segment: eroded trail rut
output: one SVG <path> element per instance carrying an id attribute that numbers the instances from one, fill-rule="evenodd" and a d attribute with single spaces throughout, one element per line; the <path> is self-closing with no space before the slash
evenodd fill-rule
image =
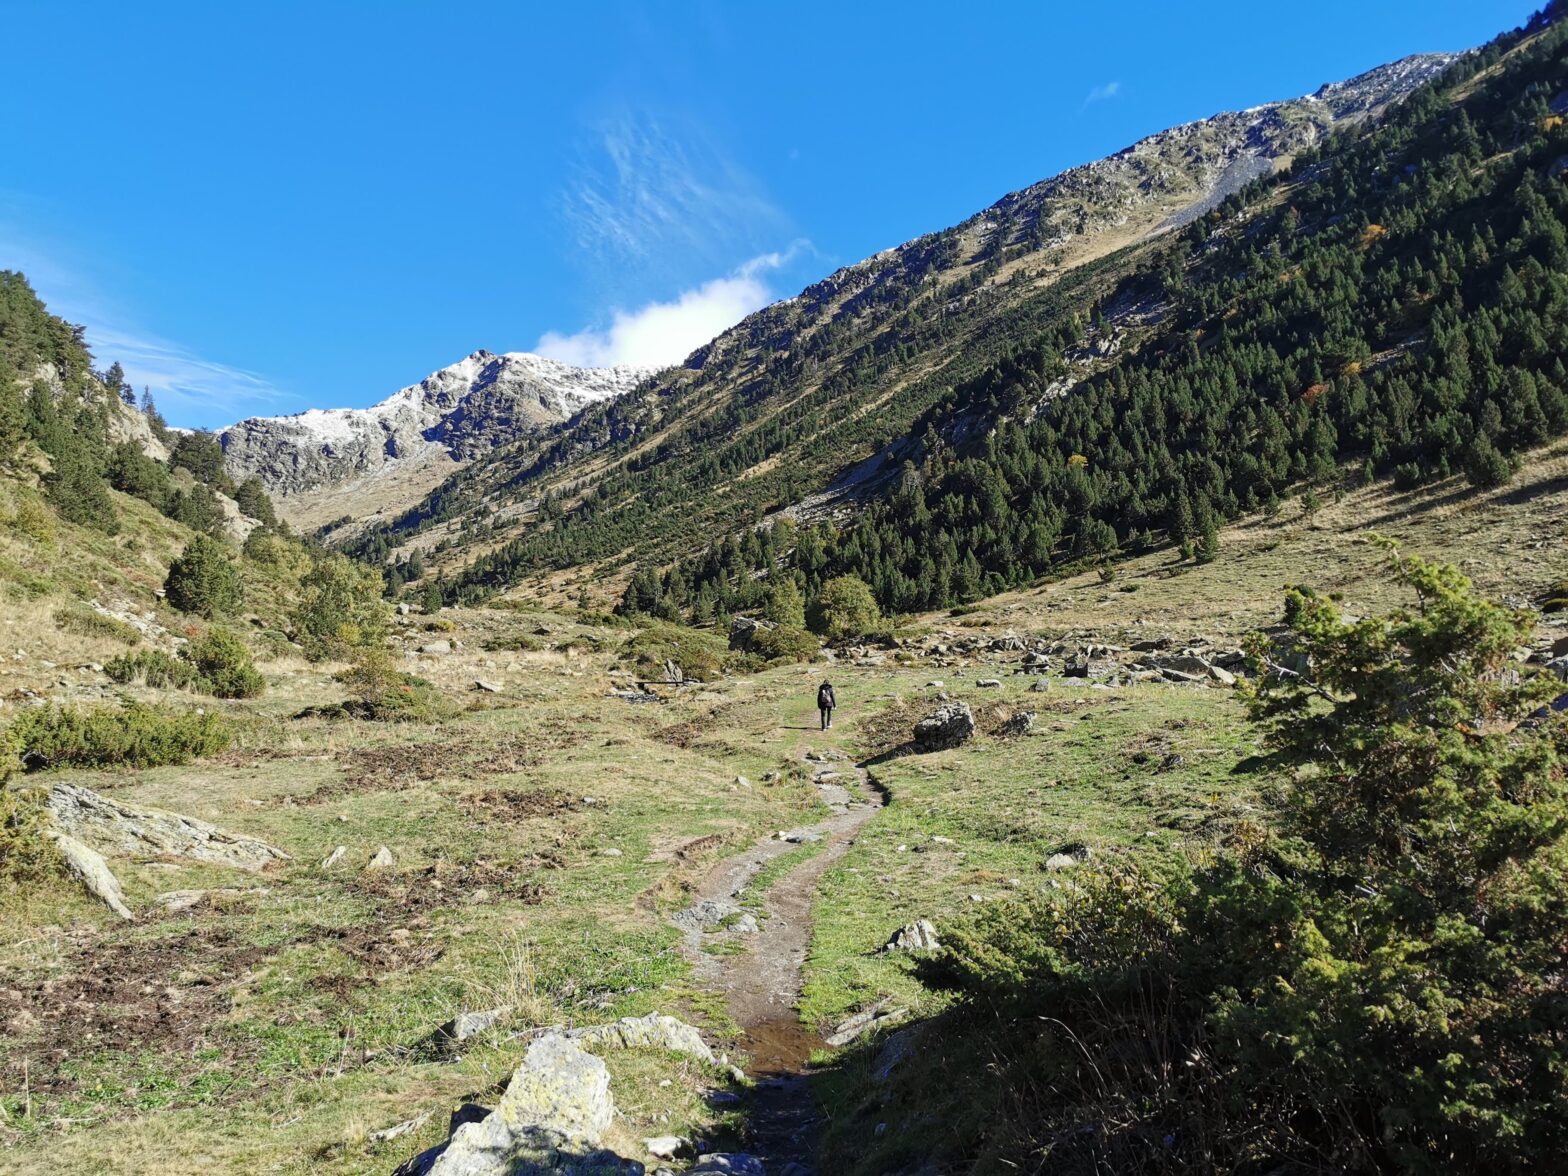
<path id="1" fill-rule="evenodd" d="M 801 1022 L 796 1009 L 803 983 L 803 967 L 810 938 L 812 906 L 820 876 L 845 852 L 857 831 L 883 803 L 864 770 L 832 750 L 818 755 L 808 752 L 805 762 L 814 768 L 814 782 L 833 814 L 826 820 L 788 832 L 790 839 L 769 838 L 719 864 L 699 886 L 695 904 L 674 918 L 685 933 L 684 949 L 701 983 L 724 994 L 730 1014 L 743 1031 L 742 1044 L 750 1056 L 746 1072 L 757 1082 L 751 1105 L 752 1150 L 762 1158 L 770 1175 L 806 1173 L 820 1123 L 804 1071 L 811 1051 L 822 1044 L 819 1034 Z M 821 849 L 757 894 L 750 884 L 775 858 L 821 842 Z M 743 950 L 729 955 L 708 954 L 704 945 L 733 940 Z M 764 912 L 751 931 L 748 909 Z"/>

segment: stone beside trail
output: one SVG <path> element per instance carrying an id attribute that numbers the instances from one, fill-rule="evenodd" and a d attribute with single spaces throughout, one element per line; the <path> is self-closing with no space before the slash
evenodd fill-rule
<path id="1" fill-rule="evenodd" d="M 544 1031 L 530 1043 L 494 1110 L 466 1107 L 456 1115 L 448 1140 L 401 1165 L 394 1176 L 644 1176 L 644 1163 L 620 1155 L 601 1144 L 616 1114 L 608 1068 L 591 1050 L 645 1048 L 672 1051 L 711 1065 L 721 1064 L 696 1028 L 672 1016 L 656 1013 L 606 1024 Z M 761 1172 L 760 1163 L 751 1155 L 706 1156 L 692 1171 Z M 668 1160 L 686 1144 L 677 1137 L 656 1137 L 646 1142 L 651 1154 Z M 402 1133 L 421 1120 L 417 1117 L 390 1129 Z M 716 1160 L 733 1166 L 702 1167 Z"/>

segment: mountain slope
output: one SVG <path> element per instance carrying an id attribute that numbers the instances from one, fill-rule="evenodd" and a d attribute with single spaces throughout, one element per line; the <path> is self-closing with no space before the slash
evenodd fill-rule
<path id="1" fill-rule="evenodd" d="M 452 464 L 568 420 L 587 406 L 625 394 L 650 374 L 650 370 L 627 366 L 598 369 L 579 368 L 529 353 L 494 354 L 480 350 L 367 409 L 312 410 L 291 416 L 246 419 L 220 432 L 227 466 L 236 478 L 257 476 L 278 499 L 286 516 L 309 523 L 320 510 L 342 515 L 344 502 L 370 494 L 385 508 L 411 485 L 429 486 L 449 472 Z"/>
<path id="2" fill-rule="evenodd" d="M 462 579 L 478 588 L 503 587 L 529 571 L 625 558 L 632 548 L 659 559 L 834 487 L 859 462 L 906 437 L 918 418 L 950 390 L 1049 325 L 1089 311 L 1130 260 L 1103 260 L 1158 239 L 1256 174 L 1270 174 L 1339 126 L 1359 122 L 1397 102 L 1452 62 L 1450 54 L 1414 57 L 1302 98 L 1222 116 L 1157 134 L 1108 159 L 1086 165 L 1008 196 L 956 227 L 912 241 L 842 270 L 794 297 L 755 314 L 632 395 L 588 408 L 571 425 L 488 455 L 446 480 L 411 511 L 360 536 L 355 550 L 372 557 L 417 546 L 441 554 L 448 569 L 510 542 L 504 571 L 493 559 Z"/>

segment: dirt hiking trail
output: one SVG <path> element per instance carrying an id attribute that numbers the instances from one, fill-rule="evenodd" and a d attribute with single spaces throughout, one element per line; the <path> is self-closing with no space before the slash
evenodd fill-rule
<path id="1" fill-rule="evenodd" d="M 805 1071 L 812 1050 L 823 1045 L 820 1035 L 800 1021 L 797 1011 L 811 929 L 811 911 L 820 877 L 848 848 L 858 830 L 884 802 L 863 769 L 835 748 L 805 749 L 801 757 L 832 814 L 825 820 L 768 838 L 717 865 L 698 888 L 693 905 L 672 920 L 685 932 L 683 948 L 701 984 L 724 995 L 730 1015 L 743 1031 L 741 1043 L 751 1058 L 745 1070 L 756 1083 L 749 1110 L 753 1136 L 749 1149 L 763 1160 L 770 1176 L 801 1176 L 808 1172 L 820 1123 Z M 821 848 L 771 884 L 763 894 L 747 894 L 753 879 L 776 858 L 820 843 Z M 709 954 L 703 946 L 721 943 L 734 954 Z M 762 918 L 749 914 L 760 907 Z"/>

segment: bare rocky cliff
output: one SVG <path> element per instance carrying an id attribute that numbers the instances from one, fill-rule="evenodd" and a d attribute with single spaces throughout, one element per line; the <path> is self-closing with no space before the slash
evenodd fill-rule
<path id="1" fill-rule="evenodd" d="M 651 373 L 638 367 L 580 368 L 527 353 L 494 354 L 482 349 L 367 409 L 312 410 L 291 416 L 246 419 L 220 432 L 229 471 L 237 480 L 254 474 L 280 500 L 383 475 L 450 460 L 461 461 L 571 419 L 587 405 L 618 397 Z"/>

